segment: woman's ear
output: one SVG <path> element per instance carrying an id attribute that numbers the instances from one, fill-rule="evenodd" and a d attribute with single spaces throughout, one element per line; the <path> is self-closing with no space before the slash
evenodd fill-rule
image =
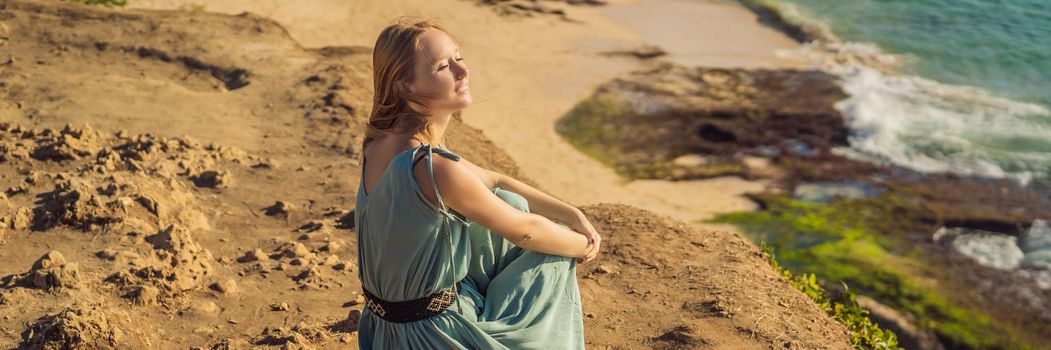
<path id="1" fill-rule="evenodd" d="M 404 81 L 398 81 L 399 88 L 403 91 L 405 91 L 409 93 L 410 94 L 415 94 L 414 90 L 408 82 Z"/>

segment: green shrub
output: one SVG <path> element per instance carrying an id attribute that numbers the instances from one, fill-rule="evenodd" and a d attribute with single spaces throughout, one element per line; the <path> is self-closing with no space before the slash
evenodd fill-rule
<path id="1" fill-rule="evenodd" d="M 774 257 L 772 250 L 763 243 L 762 247 L 763 255 L 785 280 L 789 281 L 791 285 L 802 292 L 815 302 L 821 308 L 849 329 L 851 333 L 851 343 L 858 349 L 902 349 L 898 344 L 897 337 L 892 331 L 881 328 L 868 317 L 869 312 L 858 305 L 855 293 L 848 291 L 844 292 L 844 302 L 832 301 L 824 290 L 817 282 L 815 275 L 811 273 L 795 275 L 788 270 L 780 266 Z"/>

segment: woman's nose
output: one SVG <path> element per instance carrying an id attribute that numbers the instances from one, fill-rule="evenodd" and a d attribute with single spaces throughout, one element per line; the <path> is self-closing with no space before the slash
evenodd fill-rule
<path id="1" fill-rule="evenodd" d="M 459 80 L 466 78 L 469 74 L 469 70 L 464 62 L 455 62 L 453 65 L 453 69 L 456 79 Z"/>

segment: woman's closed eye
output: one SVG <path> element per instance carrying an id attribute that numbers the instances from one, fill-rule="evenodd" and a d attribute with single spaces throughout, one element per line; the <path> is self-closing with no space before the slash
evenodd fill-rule
<path id="1" fill-rule="evenodd" d="M 444 65 L 440 65 L 436 70 L 436 72 L 440 72 L 449 67 L 449 65 L 447 64 L 442 64 Z M 464 61 L 464 58 L 462 57 L 454 59 L 457 61 Z"/>

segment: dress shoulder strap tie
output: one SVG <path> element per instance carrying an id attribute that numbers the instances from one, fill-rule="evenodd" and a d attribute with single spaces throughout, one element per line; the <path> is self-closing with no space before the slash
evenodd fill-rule
<path id="1" fill-rule="evenodd" d="M 455 262 L 453 249 L 450 223 L 450 219 L 457 221 L 466 227 L 469 224 L 464 220 L 450 213 L 444 202 L 437 186 L 433 171 L 432 154 L 437 153 L 441 154 L 455 161 L 459 160 L 460 156 L 450 151 L 440 148 L 435 148 L 428 144 L 423 144 L 427 151 L 426 159 L 428 171 L 435 195 L 439 205 L 440 212 L 444 216 L 443 221 L 447 243 L 448 259 L 449 263 L 448 274 L 453 289 L 456 294 L 455 302 L 458 312 L 462 314 L 459 297 L 459 285 L 455 280 Z"/>

